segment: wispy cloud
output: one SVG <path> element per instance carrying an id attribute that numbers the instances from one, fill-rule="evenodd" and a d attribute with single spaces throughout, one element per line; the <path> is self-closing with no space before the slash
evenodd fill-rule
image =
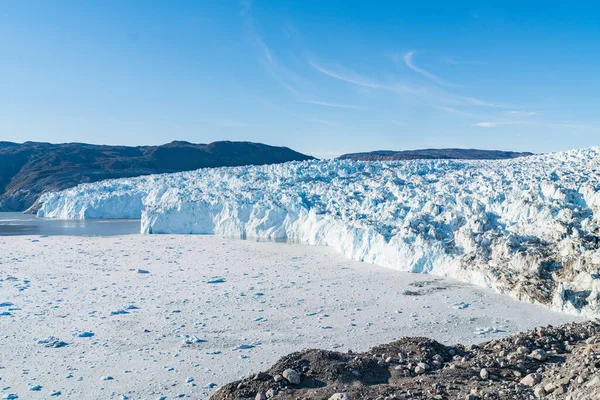
<path id="1" fill-rule="evenodd" d="M 486 128 L 492 128 L 501 126 L 514 125 L 530 125 L 534 124 L 532 122 L 520 121 L 482 121 L 484 122 L 479 122 L 472 125 L 472 126 Z"/>
<path id="2" fill-rule="evenodd" d="M 247 17 L 251 12 L 252 6 L 252 0 L 240 0 L 240 6 L 241 8 L 240 13 L 243 17 Z"/>
<path id="3" fill-rule="evenodd" d="M 534 116 L 538 114 L 536 112 L 518 111 L 510 110 L 512 111 L 507 111 L 507 114 L 515 116 Z"/>
<path id="4" fill-rule="evenodd" d="M 313 118 L 307 118 L 309 119 L 305 119 L 309 122 L 318 123 L 316 124 L 321 124 L 329 126 L 339 126 L 338 122 L 323 119 Z"/>
<path id="5" fill-rule="evenodd" d="M 494 127 L 501 125 L 500 123 L 496 122 L 480 122 L 472 125 L 472 126 L 489 128 Z"/>
<path id="6" fill-rule="evenodd" d="M 256 30 L 254 18 L 252 12 L 252 0 L 241 0 L 241 15 L 243 16 L 246 30 L 249 39 L 259 50 L 262 63 L 266 71 L 282 88 L 296 96 L 302 96 L 301 90 L 298 89 L 296 83 L 303 81 L 297 75 L 283 64 L 278 59 Z"/>
<path id="7" fill-rule="evenodd" d="M 457 86 L 449 82 L 442 79 L 430 72 L 422 68 L 417 66 L 414 61 L 414 57 L 415 51 L 409 51 L 404 54 L 403 59 L 405 64 L 411 69 L 416 72 L 437 83 L 443 86 L 448 86 L 452 87 Z"/>
<path id="8" fill-rule="evenodd" d="M 401 83 L 387 83 L 378 81 L 341 67 L 335 68 L 327 67 L 313 60 L 309 60 L 309 64 L 316 70 L 326 76 L 351 84 L 366 88 L 390 91 L 400 95 L 407 95 L 422 102 L 426 105 L 434 107 L 444 105 L 469 106 L 491 107 L 498 108 L 505 108 L 505 106 L 466 96 L 458 95 L 436 87 L 417 86 Z"/>
<path id="9" fill-rule="evenodd" d="M 350 109 L 359 110 L 363 110 L 370 109 L 367 107 L 349 104 L 344 104 L 327 102 L 315 100 L 305 100 L 304 103 L 307 103 L 326 107 L 337 108 Z"/>
<path id="10" fill-rule="evenodd" d="M 385 89 L 385 86 L 371 81 L 370 80 L 352 72 L 347 72 L 335 71 L 329 68 L 323 66 L 317 63 L 312 60 L 309 60 L 309 64 L 316 70 L 321 73 L 332 78 L 363 87 L 372 88 Z"/>

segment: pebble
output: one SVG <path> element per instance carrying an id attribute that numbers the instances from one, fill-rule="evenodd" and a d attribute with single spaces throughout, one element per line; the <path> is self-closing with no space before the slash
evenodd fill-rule
<path id="1" fill-rule="evenodd" d="M 538 398 L 543 398 L 545 395 L 546 397 L 546 392 L 544 388 L 540 385 L 538 385 L 534 390 L 534 395 Z"/>
<path id="2" fill-rule="evenodd" d="M 531 351 L 530 357 L 539 361 L 543 361 L 547 360 L 547 353 L 542 349 L 537 349 L 532 352 Z"/>
<path id="3" fill-rule="evenodd" d="M 480 374 L 481 379 L 486 380 L 489 378 L 489 373 L 487 369 L 486 368 L 482 368 L 484 369 L 481 369 Z"/>
<path id="4" fill-rule="evenodd" d="M 414 372 L 418 375 L 423 374 L 425 373 L 426 369 L 419 365 L 418 365 L 414 368 Z"/>
<path id="5" fill-rule="evenodd" d="M 284 378 L 289 382 L 294 385 L 298 385 L 301 383 L 301 379 L 300 375 L 296 370 L 292 369 L 286 369 L 282 374 L 283 378 Z"/>
<path id="6" fill-rule="evenodd" d="M 351 400 L 351 398 L 349 394 L 345 393 L 335 393 L 328 399 L 331 400 Z"/>
<path id="7" fill-rule="evenodd" d="M 542 378 L 540 374 L 534 373 L 532 373 L 523 378 L 520 382 L 521 384 L 526 385 L 532 387 L 540 383 Z"/>

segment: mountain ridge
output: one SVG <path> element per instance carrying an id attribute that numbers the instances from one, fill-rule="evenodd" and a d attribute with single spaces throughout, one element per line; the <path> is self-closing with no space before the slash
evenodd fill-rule
<path id="1" fill-rule="evenodd" d="M 156 146 L 136 146 L 102 145 L 79 143 L 65 143 L 29 142 L 19 143 L 0 141 L 0 211 L 24 211 L 33 205 L 41 194 L 51 191 L 63 190 L 80 184 L 108 179 L 185 171 L 211 167 L 270 164 L 313 159 L 313 157 L 295 151 L 286 147 L 279 147 L 250 142 L 219 141 L 206 144 L 198 144 L 182 141 L 176 141 Z"/>
<path id="2" fill-rule="evenodd" d="M 507 159 L 530 156 L 534 153 L 526 152 L 521 152 L 494 150 L 468 149 L 460 148 L 427 148 L 429 149 L 405 150 L 398 151 L 390 150 L 378 150 L 369 152 L 349 153 L 339 156 L 338 159 L 348 159 L 360 161 L 384 161 L 405 160 L 428 159 L 452 159 L 475 160 L 484 160 Z"/>

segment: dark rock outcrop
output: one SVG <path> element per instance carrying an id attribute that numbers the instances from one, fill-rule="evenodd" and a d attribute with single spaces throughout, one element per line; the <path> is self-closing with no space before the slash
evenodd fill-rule
<path id="1" fill-rule="evenodd" d="M 404 160 L 427 159 L 453 159 L 476 160 L 488 160 L 509 159 L 533 155 L 533 153 L 525 152 L 518 152 L 490 150 L 466 149 L 449 148 L 445 149 L 427 149 L 415 150 L 397 151 L 383 150 L 370 152 L 345 154 L 339 157 L 339 159 L 349 159 L 363 161 L 383 161 Z"/>
<path id="2" fill-rule="evenodd" d="M 600 321 L 590 321 L 554 327 L 539 328 L 502 339 L 469 346 L 446 346 L 428 338 L 406 337 L 392 343 L 378 346 L 364 353 L 343 353 L 321 350 L 307 350 L 293 353 L 282 358 L 267 371 L 223 386 L 212 396 L 210 400 L 259 399 L 293 400 L 300 399 L 323 400 L 341 399 L 364 400 L 397 400 L 463 399 L 467 400 L 564 399 L 600 399 Z M 283 377 L 282 373 L 287 370 L 297 371 L 301 378 L 293 383 Z"/>
<path id="3" fill-rule="evenodd" d="M 208 144 L 195 144 L 179 141 L 159 146 L 143 146 L 137 147 L 96 145 L 79 143 L 51 144 L 47 143 L 27 142 L 20 144 L 9 142 L 0 142 L 0 211 L 22 211 L 28 209 L 44 192 L 61 190 L 85 183 L 114 178 L 130 177 L 160 173 L 169 173 L 211 167 L 271 164 L 312 159 L 312 157 L 297 152 L 285 147 L 275 147 L 257 143 L 221 141 Z"/>

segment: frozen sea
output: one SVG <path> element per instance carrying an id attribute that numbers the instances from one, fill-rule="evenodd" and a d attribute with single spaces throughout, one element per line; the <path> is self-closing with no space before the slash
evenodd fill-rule
<path id="1" fill-rule="evenodd" d="M 0 236 L 35 235 L 41 235 L 54 236 L 58 235 L 75 236 L 114 236 L 140 233 L 140 220 L 134 220 L 67 220 L 45 219 L 39 218 L 33 215 L 18 213 L 12 213 L 0 212 Z"/>

